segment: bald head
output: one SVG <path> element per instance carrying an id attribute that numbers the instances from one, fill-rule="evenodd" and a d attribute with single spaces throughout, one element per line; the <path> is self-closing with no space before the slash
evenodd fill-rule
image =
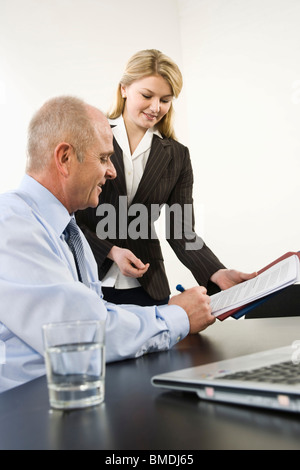
<path id="1" fill-rule="evenodd" d="M 93 146 L 96 140 L 106 135 L 110 132 L 110 127 L 106 118 L 102 112 L 96 108 L 75 97 L 63 96 L 48 101 L 37 111 L 30 122 L 28 136 L 28 146 L 27 165 L 26 169 L 28 173 L 40 173 L 50 164 L 56 147 L 62 142 L 68 142 L 75 149 L 79 161 L 82 161 L 87 148 Z"/>
<path id="2" fill-rule="evenodd" d="M 100 140 L 103 139 L 112 139 L 112 133 L 110 125 L 105 115 L 97 108 L 88 104 L 86 104 L 86 108 L 87 114 L 89 118 L 93 123 L 95 132 L 96 132 L 97 136 Z"/>

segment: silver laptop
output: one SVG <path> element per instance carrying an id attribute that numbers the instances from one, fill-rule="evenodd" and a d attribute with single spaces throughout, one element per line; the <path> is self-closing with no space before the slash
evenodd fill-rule
<path id="1" fill-rule="evenodd" d="M 196 392 L 200 399 L 220 402 L 296 412 L 300 412 L 300 341 L 296 341 L 291 345 L 286 347 L 274 349 L 236 358 L 158 375 L 153 377 L 151 381 L 154 386 L 174 390 Z"/>

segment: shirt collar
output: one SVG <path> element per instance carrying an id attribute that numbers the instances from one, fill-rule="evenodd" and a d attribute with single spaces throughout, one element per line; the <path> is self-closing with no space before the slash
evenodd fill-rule
<path id="1" fill-rule="evenodd" d="M 109 119 L 110 126 L 114 126 L 112 130 L 115 138 L 125 154 L 129 156 L 131 155 L 129 147 L 129 144 L 125 125 L 124 120 L 122 115 L 115 119 Z M 150 148 L 152 143 L 153 135 L 157 135 L 158 137 L 162 139 L 162 135 L 156 127 L 148 129 L 144 136 L 142 140 L 133 154 L 132 159 L 136 158 L 136 157 Z"/>
<path id="2" fill-rule="evenodd" d="M 121 124 L 125 128 L 124 120 L 122 115 L 121 114 L 118 118 L 114 119 L 108 119 L 110 125 L 116 127 Z M 163 138 L 159 130 L 158 130 L 155 125 L 154 127 L 149 129 L 147 132 L 149 131 L 158 136 L 161 138 Z"/>
<path id="3" fill-rule="evenodd" d="M 54 229 L 58 236 L 60 236 L 70 221 L 71 217 L 64 205 L 46 188 L 33 178 L 28 175 L 25 175 L 22 180 L 18 190 L 28 195 L 40 214 L 47 223 Z"/>

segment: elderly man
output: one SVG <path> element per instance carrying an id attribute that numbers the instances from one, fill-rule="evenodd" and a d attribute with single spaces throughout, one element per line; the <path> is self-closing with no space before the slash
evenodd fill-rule
<path id="1" fill-rule="evenodd" d="M 107 362 L 138 356 L 149 352 L 169 349 L 189 333 L 199 332 L 214 322 L 206 290 L 202 287 L 196 287 L 171 298 L 168 306 L 156 307 L 117 306 L 103 300 L 95 261 L 89 246 L 81 231 L 79 235 L 85 255 L 80 262 L 68 244 L 71 230 L 77 230 L 74 214 L 78 209 L 97 206 L 102 187 L 107 179 L 116 178 L 116 171 L 110 160 L 113 149 L 111 129 L 105 117 L 100 111 L 73 97 L 59 97 L 48 101 L 34 116 L 29 127 L 27 172 L 18 189 L 0 196 L 0 294 L 1 298 L 0 321 L 0 343 L 5 352 L 0 365 L 0 392 L 21 384 L 45 373 L 43 354 L 42 327 L 44 323 L 84 319 L 106 319 L 106 352 Z M 132 259 L 140 276 L 148 268 L 137 259 Z"/>

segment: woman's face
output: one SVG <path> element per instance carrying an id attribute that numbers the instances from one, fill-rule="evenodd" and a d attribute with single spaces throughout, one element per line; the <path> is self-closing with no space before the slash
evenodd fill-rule
<path id="1" fill-rule="evenodd" d="M 170 108 L 173 98 L 172 90 L 168 82 L 161 75 L 156 75 L 143 78 L 134 82 L 130 85 L 121 87 L 122 96 L 127 98 L 126 99 L 123 115 L 124 120 L 127 125 L 133 125 L 139 128 L 146 130 L 154 126 L 166 115 Z"/>

